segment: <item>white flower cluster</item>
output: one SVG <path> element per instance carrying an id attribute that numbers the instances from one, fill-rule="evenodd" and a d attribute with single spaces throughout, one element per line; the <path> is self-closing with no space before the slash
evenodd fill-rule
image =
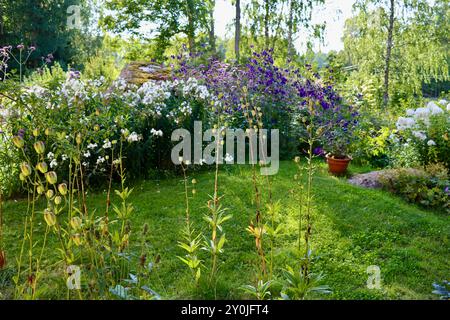
<path id="1" fill-rule="evenodd" d="M 163 132 L 160 130 L 156 130 L 153 128 L 151 129 L 151 133 L 153 136 L 157 136 L 161 137 L 163 136 Z"/>
<path id="2" fill-rule="evenodd" d="M 431 100 L 425 107 L 421 107 L 416 109 L 409 109 L 406 111 L 407 117 L 399 117 L 397 121 L 396 126 L 398 131 L 410 131 L 413 137 L 421 141 L 426 141 L 428 138 L 426 132 L 430 125 L 430 119 L 434 116 L 442 114 L 446 112 L 450 112 L 450 104 L 445 100 L 441 100 L 437 103 Z M 437 144 L 431 139 L 427 141 L 427 146 L 433 146 Z"/>
<path id="3" fill-rule="evenodd" d="M 206 86 L 200 85 L 195 78 L 190 78 L 186 81 L 182 80 L 166 81 L 157 82 L 155 81 L 150 81 L 143 84 L 137 91 L 137 96 L 134 96 L 134 104 L 137 104 L 137 97 L 140 97 L 140 103 L 146 106 L 151 113 L 158 116 L 161 116 L 163 112 L 167 107 L 166 100 L 175 95 L 191 100 L 197 100 L 202 101 L 212 97 L 211 96 Z M 175 118 L 178 112 L 185 116 L 190 115 L 192 111 L 192 109 L 188 102 L 189 101 L 184 101 L 180 107 L 180 109 L 175 111 L 169 111 L 167 116 Z"/>
<path id="4" fill-rule="evenodd" d="M 136 132 L 132 132 L 127 138 L 127 141 L 131 143 L 134 142 L 136 142 L 142 140 L 142 136 L 137 134 Z"/>

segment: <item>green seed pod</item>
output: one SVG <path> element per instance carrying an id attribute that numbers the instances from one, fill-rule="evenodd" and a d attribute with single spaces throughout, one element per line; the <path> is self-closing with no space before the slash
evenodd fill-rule
<path id="1" fill-rule="evenodd" d="M 45 189 L 43 185 L 38 185 L 37 190 L 38 194 L 41 195 L 45 192 Z"/>
<path id="2" fill-rule="evenodd" d="M 37 154 L 43 154 L 45 151 L 45 146 L 44 142 L 40 141 L 39 141 L 35 143 L 34 144 L 34 148 Z"/>
<path id="3" fill-rule="evenodd" d="M 46 173 L 48 170 L 48 166 L 45 162 L 41 162 L 37 164 L 36 169 L 40 171 L 42 173 Z"/>
<path id="4" fill-rule="evenodd" d="M 57 182 L 57 176 L 56 172 L 52 171 L 47 173 L 46 174 L 45 176 L 48 183 L 53 185 L 54 184 Z"/>
<path id="5" fill-rule="evenodd" d="M 80 145 L 82 142 L 82 137 L 80 133 L 78 133 L 76 137 L 76 141 L 77 145 Z"/>
<path id="6" fill-rule="evenodd" d="M 31 168 L 29 164 L 25 162 L 23 162 L 20 166 L 21 172 L 25 178 L 26 177 L 27 177 L 31 175 Z"/>
<path id="7" fill-rule="evenodd" d="M 23 148 L 24 144 L 24 141 L 22 137 L 18 136 L 14 136 L 12 140 L 14 144 L 17 148 Z"/>
<path id="8" fill-rule="evenodd" d="M 46 193 L 46 197 L 49 199 L 51 199 L 54 195 L 54 191 L 52 190 L 48 190 Z"/>
<path id="9" fill-rule="evenodd" d="M 73 217 L 70 221 L 70 224 L 73 229 L 76 230 L 80 229 L 81 225 L 82 225 L 82 221 L 81 218 L 77 217 Z"/>
<path id="10" fill-rule="evenodd" d="M 51 227 L 55 225 L 56 223 L 56 217 L 52 211 L 48 209 L 45 209 L 44 212 L 44 220 L 46 221 L 47 225 Z"/>
<path id="11" fill-rule="evenodd" d="M 82 239 L 80 234 L 74 234 L 73 236 L 72 234 L 72 239 L 76 246 L 80 246 L 82 243 Z"/>
<path id="12" fill-rule="evenodd" d="M 62 183 L 58 185 L 58 190 L 60 194 L 64 196 L 66 195 L 68 190 L 67 189 L 67 185 L 64 183 Z"/>
<path id="13" fill-rule="evenodd" d="M 54 200 L 54 201 L 56 205 L 60 205 L 62 201 L 62 200 L 61 196 L 56 196 Z"/>

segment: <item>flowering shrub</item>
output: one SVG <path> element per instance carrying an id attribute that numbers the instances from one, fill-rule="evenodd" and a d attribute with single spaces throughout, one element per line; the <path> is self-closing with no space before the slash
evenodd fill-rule
<path id="1" fill-rule="evenodd" d="M 309 113 L 307 106 L 307 101 L 314 101 L 315 107 L 315 116 L 314 121 L 320 121 L 324 127 L 336 129 L 340 128 L 350 136 L 352 122 L 344 120 L 348 118 L 346 114 L 351 108 L 343 105 L 342 98 L 327 80 L 323 79 L 308 66 L 303 70 L 290 65 L 283 68 L 276 66 L 272 54 L 272 50 L 264 50 L 260 52 L 253 52 L 251 58 L 245 66 L 235 66 L 211 58 L 205 64 L 199 64 L 189 55 L 180 55 L 176 57 L 175 61 L 178 66 L 174 76 L 183 79 L 196 78 L 207 87 L 209 91 L 217 97 L 229 119 L 231 125 L 238 128 L 259 127 L 270 129 L 275 128 L 280 130 L 280 143 L 281 157 L 290 158 L 298 152 L 300 139 L 307 136 L 303 126 L 300 120 Z M 337 141 L 337 130 L 333 135 L 330 130 L 329 142 L 336 140 L 336 144 L 343 145 Z M 247 117 L 246 103 L 251 106 L 251 118 Z M 328 119 L 323 121 L 325 115 Z"/>
<path id="2" fill-rule="evenodd" d="M 63 174 L 69 164 L 68 160 L 73 150 L 68 149 L 66 141 L 74 141 L 79 134 L 83 137 L 80 162 L 83 166 L 88 180 L 95 181 L 94 177 L 108 174 L 108 164 L 118 151 L 114 146 L 114 142 L 118 140 L 123 133 L 127 131 L 129 141 L 143 141 L 139 145 L 126 145 L 123 151 L 129 175 L 133 177 L 145 177 L 152 168 L 172 165 L 169 162 L 172 143 L 170 139 L 170 132 L 179 127 L 189 128 L 193 126 L 193 118 L 201 120 L 205 117 L 204 106 L 214 99 L 205 86 L 200 85 L 196 79 L 179 80 L 159 82 L 149 82 L 138 88 L 120 79 L 109 85 L 102 79 L 81 81 L 79 72 L 69 71 L 66 79 L 48 87 L 34 84 L 9 93 L 12 97 L 6 100 L 0 118 L 2 125 L 1 129 L 5 136 L 20 135 L 25 141 L 26 149 L 30 149 L 32 138 L 37 137 L 43 140 L 49 148 L 46 155 L 50 168 Z"/>
<path id="3" fill-rule="evenodd" d="M 407 109 L 407 117 L 399 117 L 396 124 L 398 132 L 405 143 L 413 145 L 417 153 L 422 164 L 426 164 L 436 162 L 441 162 L 445 164 L 447 168 L 450 168 L 450 103 L 444 100 L 437 102 L 431 101 L 424 107 L 413 109 Z"/>

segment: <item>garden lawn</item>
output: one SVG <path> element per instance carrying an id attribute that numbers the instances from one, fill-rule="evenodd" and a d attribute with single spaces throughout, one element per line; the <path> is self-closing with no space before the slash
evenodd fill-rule
<path id="1" fill-rule="evenodd" d="M 450 225 L 448 216 L 443 213 L 423 210 L 381 190 L 369 190 L 347 184 L 344 178 L 331 177 L 326 171 L 325 164 L 321 163 L 314 180 L 314 205 L 312 242 L 313 252 L 318 258 L 314 265 L 314 271 L 325 273 L 324 284 L 331 286 L 332 294 L 312 297 L 331 299 L 428 299 L 437 297 L 431 293 L 433 282 L 447 279 L 449 275 L 448 263 L 450 255 L 449 244 Z M 251 298 L 238 287 L 254 283 L 257 258 L 253 238 L 245 229 L 253 218 L 251 172 L 248 166 L 235 166 L 221 169 L 219 184 L 223 204 L 234 217 L 223 225 L 228 240 L 225 245 L 216 292 L 201 287 L 196 289 L 192 284 L 190 273 L 177 257 L 185 254 L 177 245 L 184 222 L 184 196 L 181 178 L 136 183 L 131 199 L 135 208 L 132 220 L 133 237 L 129 243 L 138 257 L 142 226 L 147 223 L 150 231 L 146 237 L 151 258 L 158 260 L 148 284 L 165 299 L 208 298 L 230 299 Z M 281 216 L 282 232 L 276 240 L 275 267 L 277 272 L 288 264 L 295 267 L 295 249 L 297 245 L 298 202 L 289 190 L 297 186 L 293 179 L 297 169 L 294 163 L 282 162 L 279 173 L 273 177 L 273 197 L 281 201 Z M 5 245 L 10 268 L 0 273 L 0 291 L 5 299 L 11 292 L 10 276 L 14 271 L 15 258 L 20 250 L 23 220 L 26 210 L 26 201 L 9 201 L 4 205 Z M 189 174 L 197 180 L 197 194 L 191 201 L 192 217 L 196 228 L 207 232 L 206 223 L 202 219 L 206 203 L 213 188 L 214 172 Z M 62 274 L 44 275 L 42 280 L 55 288 L 42 294 L 48 298 L 65 298 L 65 291 L 61 290 L 64 283 Z M 368 289 L 366 285 L 368 277 L 366 270 L 369 265 L 378 265 L 381 270 L 381 289 Z M 89 209 L 96 208 L 99 214 L 104 211 L 105 193 L 88 194 Z M 57 260 L 57 243 L 52 235 L 45 256 L 47 265 Z M 43 237 L 45 222 L 41 217 L 36 237 Z M 351 167 L 352 172 L 364 172 L 369 168 Z M 201 252 L 204 263 L 209 264 L 207 253 Z M 279 289 L 279 285 L 274 285 L 275 291 Z M 268 248 L 267 240 L 264 245 Z"/>

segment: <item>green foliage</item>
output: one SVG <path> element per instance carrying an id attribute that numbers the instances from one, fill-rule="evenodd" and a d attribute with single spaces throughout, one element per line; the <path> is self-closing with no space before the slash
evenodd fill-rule
<path id="1" fill-rule="evenodd" d="M 380 179 L 384 187 L 391 192 L 399 195 L 409 202 L 420 204 L 425 207 L 438 209 L 450 213 L 450 204 L 448 187 L 450 183 L 448 175 L 448 172 L 443 165 L 430 165 L 423 171 L 419 170 L 399 169 L 389 172 Z"/>
<path id="2" fill-rule="evenodd" d="M 402 99 L 408 99 L 422 96 L 422 83 L 428 83 L 433 80 L 444 81 L 449 79 L 448 56 L 448 42 L 445 38 L 445 34 L 448 34 L 448 18 L 449 11 L 445 9 L 445 1 L 438 1 L 432 6 L 426 1 L 415 1 L 408 4 L 398 3 L 394 28 L 394 43 L 390 67 L 390 79 L 389 94 L 391 98 L 391 106 L 398 108 Z M 367 98 L 371 105 L 377 107 L 381 106 L 383 97 L 384 75 L 386 48 L 388 13 L 386 7 L 379 4 L 371 5 L 372 1 L 358 1 L 357 15 L 346 21 L 346 27 L 344 37 L 345 48 L 343 53 L 349 66 L 354 66 L 356 70 L 350 73 L 348 80 L 349 86 L 355 86 L 362 91 L 368 84 L 373 88 Z"/>

